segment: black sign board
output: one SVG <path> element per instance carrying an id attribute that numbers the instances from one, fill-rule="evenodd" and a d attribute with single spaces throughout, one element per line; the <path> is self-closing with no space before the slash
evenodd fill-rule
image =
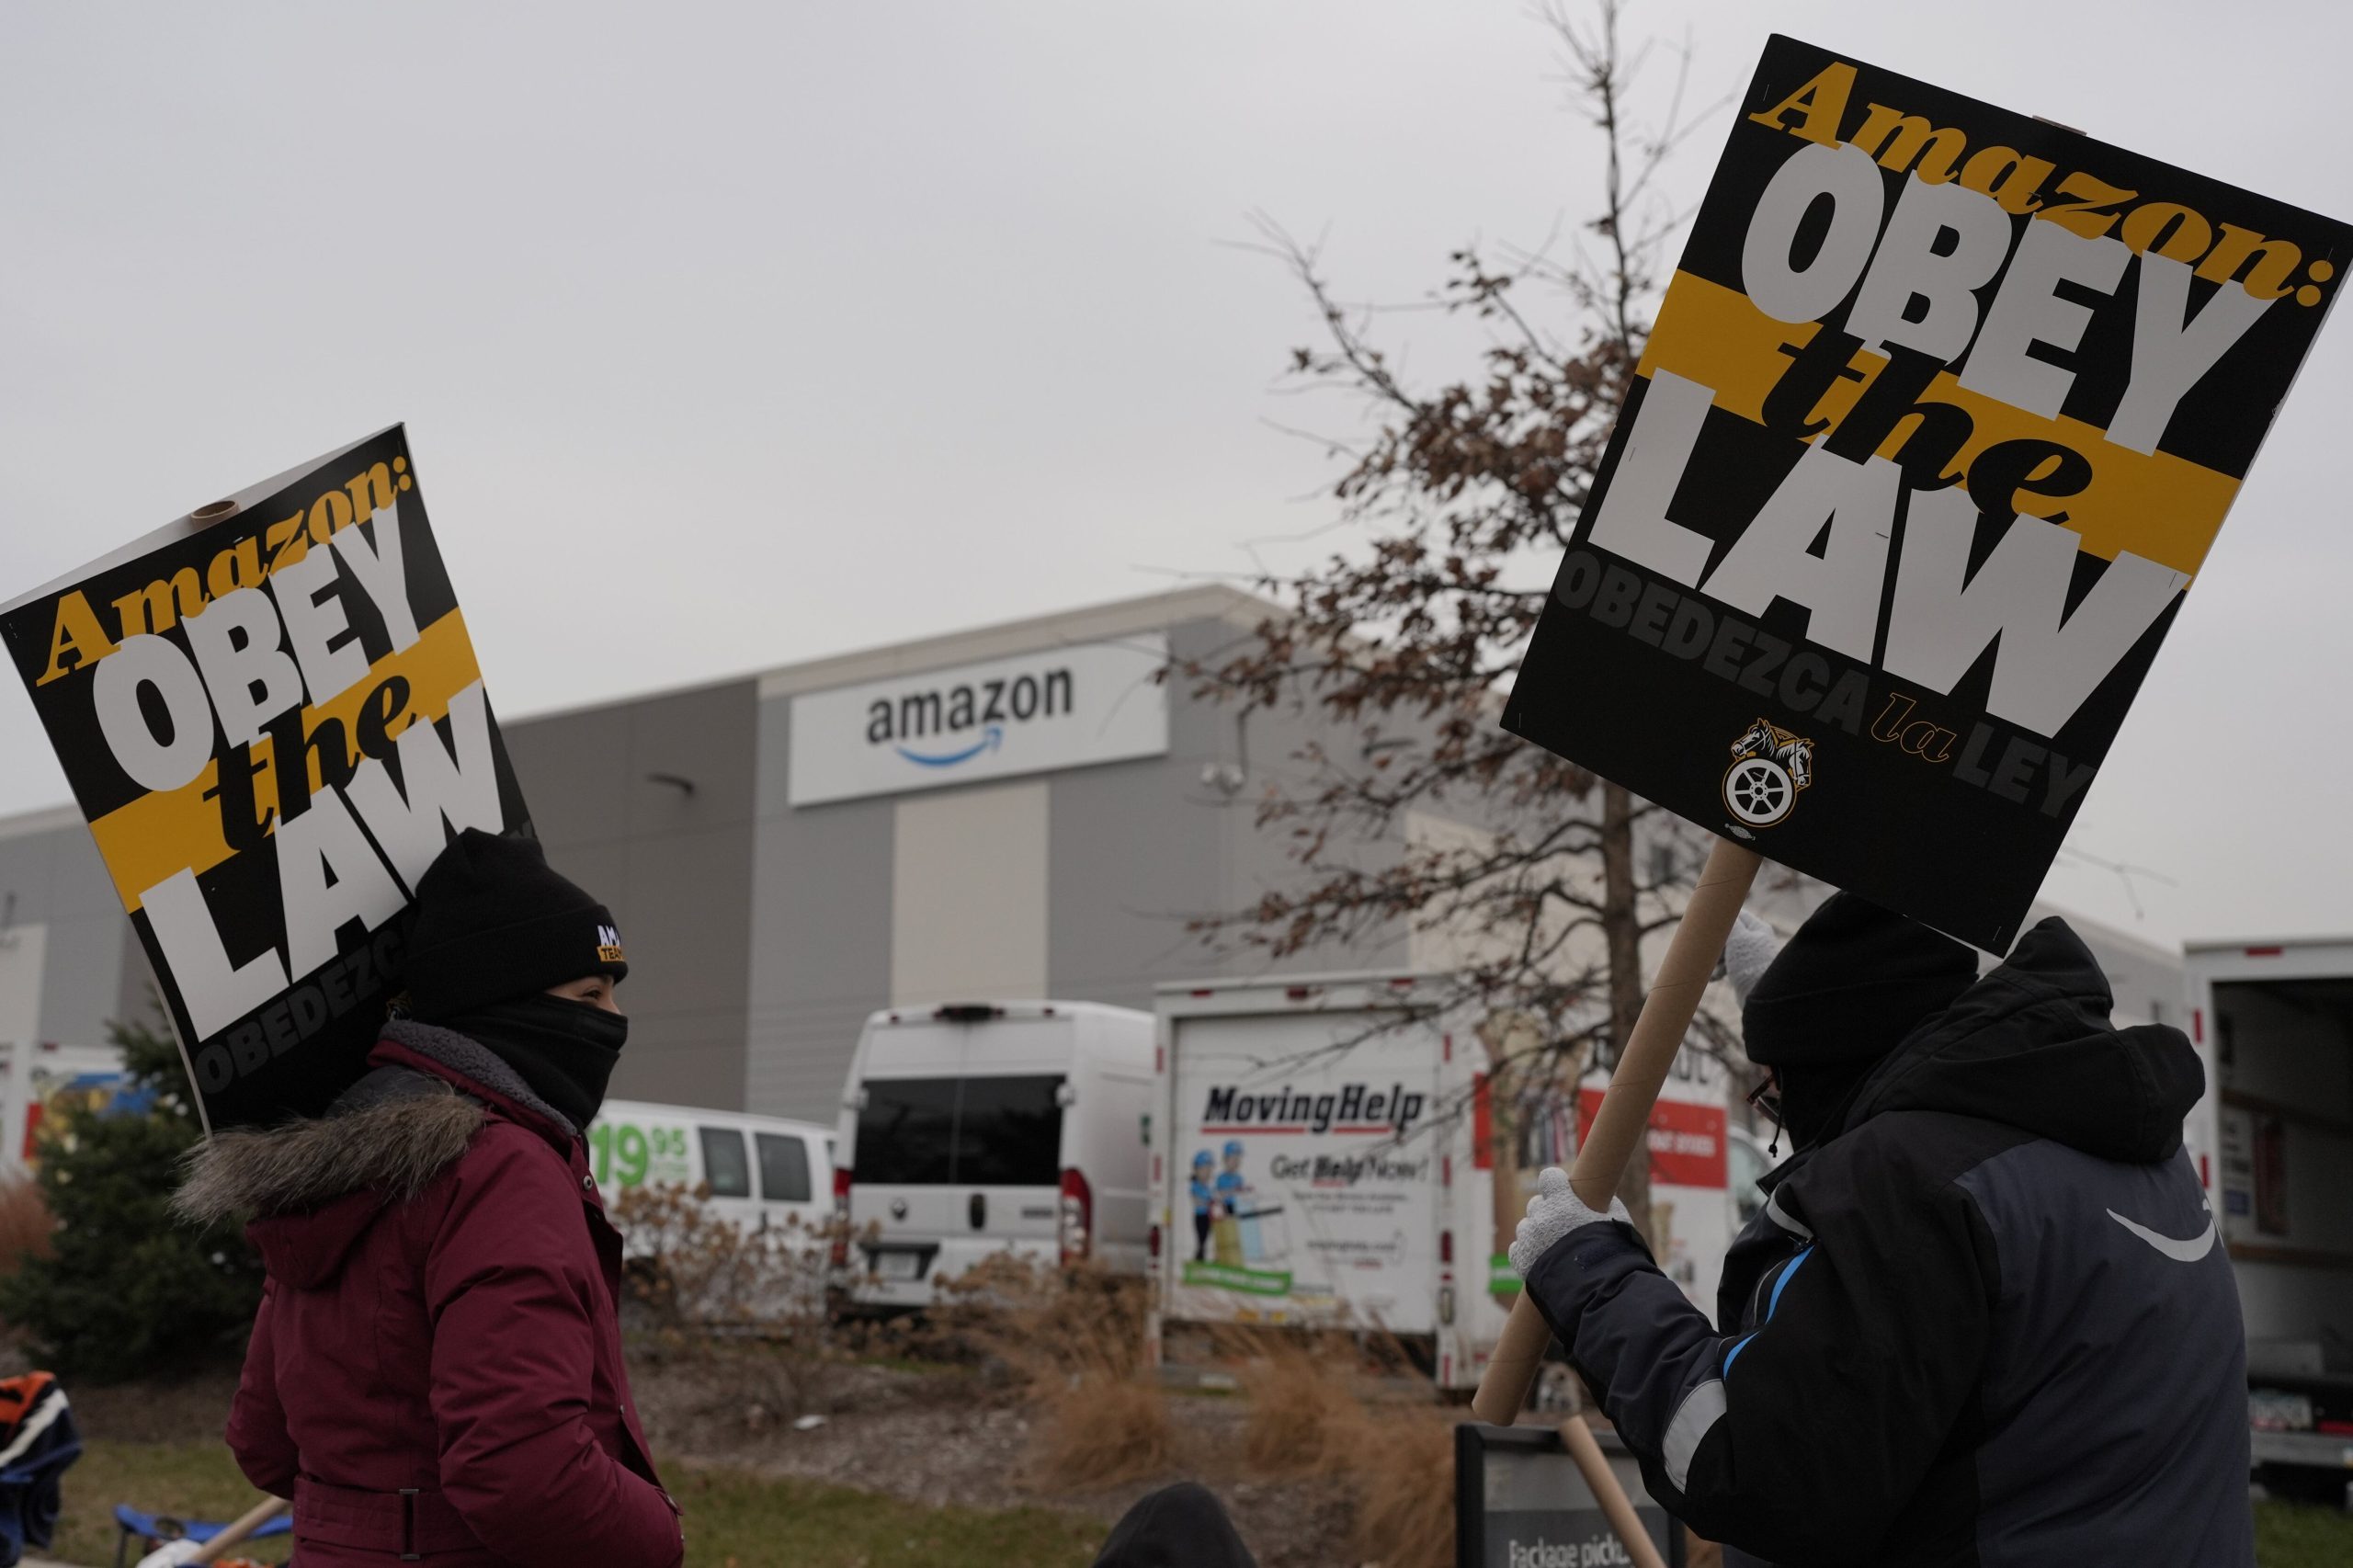
<path id="1" fill-rule="evenodd" d="M 1764 855 L 1998 951 L 2011 941 L 2353 259 L 2353 230 L 2313 213 L 1791 39 L 1773 37 L 1745 94 L 1506 710 L 1505 726 Z"/>
<path id="2" fill-rule="evenodd" d="M 1632 1562 L 1555 1429 L 1464 1423 L 1456 1427 L 1456 1568 L 1615 1568 Z M 1643 1490 L 1639 1467 L 1612 1434 L 1601 1433 L 1597 1438 L 1613 1471 L 1668 1568 L 1683 1568 L 1684 1531 Z"/>
<path id="3" fill-rule="evenodd" d="M 417 878 L 457 828 L 529 832 L 529 821 L 398 426 L 208 506 L 0 608 L 0 633 L 39 712 L 159 983 L 210 1128 L 317 1111 L 358 1075 L 400 974 L 399 924 Z"/>

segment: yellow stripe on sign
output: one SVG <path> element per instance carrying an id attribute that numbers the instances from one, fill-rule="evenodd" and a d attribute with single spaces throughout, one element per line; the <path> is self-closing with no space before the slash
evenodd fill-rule
<path id="1" fill-rule="evenodd" d="M 204 798 L 216 785 L 218 760 L 181 790 L 151 793 L 119 808 L 92 824 L 93 834 L 127 912 L 138 909 L 143 892 L 185 868 L 201 874 L 229 858 L 231 851 L 222 827 L 220 801 Z M 453 696 L 480 678 L 478 665 L 460 611 L 453 609 L 424 630 L 409 649 L 375 663 L 367 676 L 327 704 L 303 710 L 304 731 L 309 734 L 328 718 L 342 722 L 347 753 L 357 761 L 356 722 L 370 694 L 390 676 L 400 675 L 411 683 L 406 722 L 395 714 L 391 726 L 397 734 L 410 723 L 442 719 Z M 265 736 L 250 747 L 257 770 L 253 781 L 257 819 L 278 804 L 273 742 Z M 307 755 L 313 789 L 321 783 L 315 755 Z"/>
<path id="2" fill-rule="evenodd" d="M 2143 454 L 2109 444 L 2099 426 L 2071 418 L 2049 419 L 1968 391 L 1948 370 L 1933 380 L 1922 399 L 1952 404 L 1969 414 L 1975 429 L 1948 469 L 1965 467 L 1981 450 L 2002 440 L 2040 437 L 2068 447 L 2089 460 L 2094 477 L 2085 491 L 2063 498 L 2018 494 L 2019 509 L 2042 517 L 2063 509 L 2083 549 L 2108 560 L 2126 551 L 2191 576 L 2198 571 L 2240 485 L 2239 480 L 2163 452 Z M 1715 406 L 1761 423 L 1764 400 L 1791 361 L 1780 346 L 1804 346 L 1819 329 L 1817 323 L 1784 324 L 1765 314 L 1737 291 L 1679 270 L 1672 281 L 1637 371 L 1644 377 L 1662 368 L 1712 389 Z M 1870 378 L 1863 381 L 1837 381 L 1811 414 L 1836 426 L 1855 405 Z M 1917 426 L 1907 418 L 1881 445 L 1878 455 L 1891 458 Z M 1873 376 L 1886 357 L 1861 350 L 1853 363 Z"/>

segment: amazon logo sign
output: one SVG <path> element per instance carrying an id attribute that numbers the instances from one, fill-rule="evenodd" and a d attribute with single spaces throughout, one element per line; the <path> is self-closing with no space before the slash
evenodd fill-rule
<path id="1" fill-rule="evenodd" d="M 1166 689 L 1157 677 L 1167 660 L 1165 635 L 1157 633 L 1116 642 L 1063 646 L 1029 654 L 793 695 L 790 699 L 790 791 L 795 806 L 1165 754 L 1168 743 Z"/>
<path id="2" fill-rule="evenodd" d="M 1033 674 L 903 693 L 895 701 L 879 696 L 868 707 L 866 739 L 870 745 L 891 744 L 906 760 L 926 767 L 955 767 L 1003 744 L 1007 723 L 1024 724 L 1073 710 L 1075 682 L 1074 671 L 1063 665 Z"/>

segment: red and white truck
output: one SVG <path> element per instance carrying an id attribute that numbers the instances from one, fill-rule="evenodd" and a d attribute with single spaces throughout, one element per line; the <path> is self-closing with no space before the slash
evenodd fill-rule
<path id="1" fill-rule="evenodd" d="M 2204 1178 L 2236 1274 L 2247 1334 L 2253 1453 L 2258 1479 L 2275 1494 L 2342 1504 L 2353 1469 L 2353 940 L 2290 940 L 2275 942 L 2192 943 L 2184 949 L 2190 1032 L 2207 1065 L 2210 1091 L 2191 1113 L 2185 1141 Z"/>

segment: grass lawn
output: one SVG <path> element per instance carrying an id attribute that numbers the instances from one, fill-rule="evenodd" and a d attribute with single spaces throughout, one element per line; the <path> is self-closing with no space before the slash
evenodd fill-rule
<path id="1" fill-rule="evenodd" d="M 886 1562 L 922 1562 L 928 1568 L 1086 1568 L 1106 1532 L 1102 1524 L 1051 1509 L 1029 1507 L 1003 1511 L 929 1506 L 815 1483 L 673 1466 L 668 1475 L 686 1516 L 688 1568 L 750 1568 L 786 1562 L 799 1568 L 860 1568 Z M 231 1518 L 253 1503 L 254 1494 L 219 1444 L 142 1444 L 93 1440 L 64 1479 L 65 1510 L 51 1556 L 74 1564 L 110 1564 L 116 1538 L 111 1511 L 118 1501 L 212 1518 Z M 2353 1561 L 2353 1513 L 2264 1500 L 2255 1507 L 2260 1568 L 2339 1568 Z M 283 1536 L 252 1555 L 267 1562 L 283 1562 L 289 1547 Z"/>
<path id="2" fill-rule="evenodd" d="M 1040 1507 L 997 1511 L 929 1506 L 809 1482 L 673 1467 L 665 1472 L 685 1514 L 688 1568 L 746 1568 L 788 1562 L 801 1568 L 860 1568 L 887 1562 L 923 1562 L 929 1568 L 1085 1568 L 1099 1546 L 1106 1528 L 1096 1521 Z M 146 1508 L 223 1519 L 235 1517 L 256 1499 L 222 1447 L 210 1443 L 140 1444 L 92 1440 L 63 1481 L 65 1510 L 50 1556 L 74 1564 L 108 1565 L 115 1551 L 114 1505 L 128 1501 Z M 279 1537 L 253 1556 L 274 1564 L 288 1556 L 287 1538 Z"/>
<path id="3" fill-rule="evenodd" d="M 2353 1514 L 2342 1509 L 2265 1500 L 2256 1504 L 2256 1558 L 2260 1568 L 2336 1568 L 2353 1562 Z"/>

